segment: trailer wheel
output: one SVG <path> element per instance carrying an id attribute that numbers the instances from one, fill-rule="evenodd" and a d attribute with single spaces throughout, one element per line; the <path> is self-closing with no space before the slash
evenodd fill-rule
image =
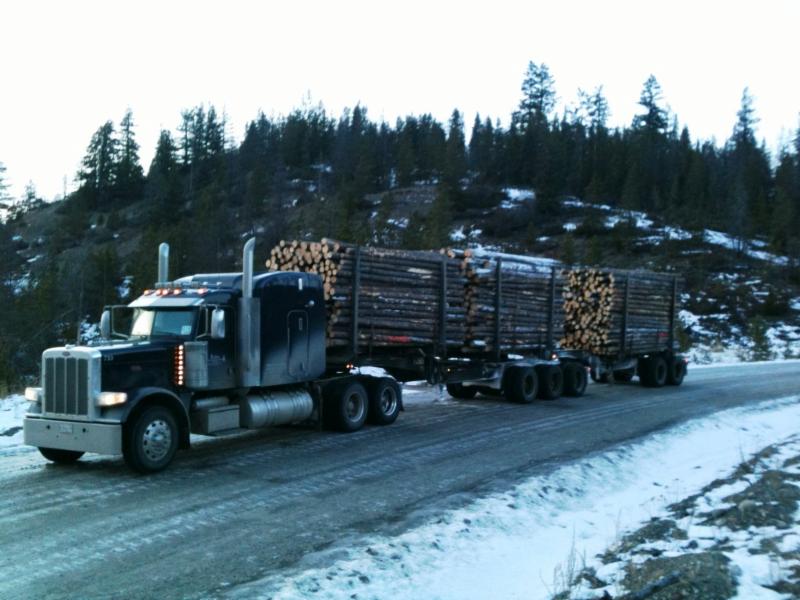
<path id="1" fill-rule="evenodd" d="M 506 371 L 503 383 L 503 391 L 506 398 L 510 401 L 518 403 L 527 404 L 533 402 L 537 395 L 539 388 L 539 378 L 536 370 L 530 367 L 512 367 Z"/>
<path id="2" fill-rule="evenodd" d="M 662 387 L 667 382 L 668 368 L 666 359 L 660 355 L 656 355 L 639 361 L 639 365 L 638 369 L 640 376 L 640 382 L 647 387 Z"/>
<path id="3" fill-rule="evenodd" d="M 173 413 L 163 406 L 152 406 L 142 411 L 126 424 L 123 437 L 123 457 L 130 468 L 141 473 L 152 473 L 160 471 L 167 467 L 173 459 L 178 447 L 179 439 L 179 430 Z"/>
<path id="4" fill-rule="evenodd" d="M 80 451 L 72 451 L 68 450 L 39 447 L 38 449 L 44 458 L 52 462 L 59 464 L 70 464 L 75 462 L 83 456 L 84 452 Z"/>
<path id="5" fill-rule="evenodd" d="M 627 383 L 631 381 L 636 373 L 636 369 L 633 368 L 629 369 L 618 370 L 613 372 L 615 382 Z"/>
<path id="6" fill-rule="evenodd" d="M 563 395 L 573 397 L 581 397 L 585 392 L 588 381 L 586 370 L 580 363 L 570 361 L 562 364 L 563 386 Z"/>
<path id="7" fill-rule="evenodd" d="M 559 365 L 543 365 L 538 367 L 540 383 L 538 394 L 539 398 L 545 400 L 553 400 L 558 398 L 562 395 L 563 389 L 563 374 Z"/>
<path id="8" fill-rule="evenodd" d="M 685 377 L 687 370 L 686 364 L 682 358 L 674 357 L 670 361 L 666 382 L 667 384 L 677 386 L 681 385 Z"/>
<path id="9" fill-rule="evenodd" d="M 465 400 L 474 398 L 478 394 L 478 389 L 473 386 L 464 386 L 460 383 L 451 383 L 446 385 L 446 388 L 450 396 L 457 399 L 463 399 Z"/>
<path id="10" fill-rule="evenodd" d="M 367 393 L 363 385 L 355 380 L 340 386 L 334 386 L 326 400 L 325 413 L 329 420 L 329 425 L 336 430 L 349 433 L 360 430 L 366 420 L 368 409 L 368 398 Z"/>
<path id="11" fill-rule="evenodd" d="M 400 388 L 396 381 L 386 377 L 384 377 L 372 382 L 369 388 L 369 402 L 368 419 L 370 423 L 378 425 L 389 425 L 395 422 L 399 414 L 401 393 Z"/>

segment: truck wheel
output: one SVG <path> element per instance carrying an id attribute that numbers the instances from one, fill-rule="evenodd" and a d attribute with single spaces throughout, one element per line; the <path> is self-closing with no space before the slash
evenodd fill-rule
<path id="1" fill-rule="evenodd" d="M 473 386 L 464 386 L 460 383 L 451 383 L 446 385 L 448 393 L 452 397 L 458 399 L 472 399 L 477 395 L 478 389 Z"/>
<path id="2" fill-rule="evenodd" d="M 370 423 L 378 425 L 389 425 L 395 422 L 398 416 L 400 409 L 400 401 L 401 395 L 400 388 L 396 381 L 385 377 L 373 382 L 369 389 L 369 404 L 368 419 Z"/>
<path id="3" fill-rule="evenodd" d="M 562 395 L 563 387 L 563 374 L 559 365 L 544 365 L 538 368 L 539 374 L 540 384 L 538 392 L 538 398 L 545 400 L 553 400 L 558 398 Z"/>
<path id="4" fill-rule="evenodd" d="M 52 462 L 59 464 L 70 464 L 75 462 L 83 456 L 84 452 L 80 451 L 74 451 L 40 447 L 38 449 L 44 458 Z"/>
<path id="5" fill-rule="evenodd" d="M 125 461 L 130 468 L 141 473 L 152 473 L 160 471 L 167 467 L 174 457 L 178 447 L 179 437 L 179 432 L 177 424 L 172 412 L 161 406 L 151 406 L 140 413 L 131 421 L 126 423 L 123 442 L 123 454 Z"/>
<path id="6" fill-rule="evenodd" d="M 662 387 L 667 382 L 668 369 L 667 360 L 662 356 L 652 356 L 639 362 L 639 366 L 640 380 L 642 384 L 647 387 Z"/>
<path id="7" fill-rule="evenodd" d="M 630 382 L 633 378 L 635 374 L 636 370 L 633 368 L 629 369 L 618 370 L 613 372 L 614 380 L 616 382 L 626 383 Z"/>
<path id="8" fill-rule="evenodd" d="M 329 425 L 336 430 L 344 432 L 354 432 L 360 429 L 365 423 L 368 411 L 368 397 L 364 386 L 356 381 L 352 381 L 333 388 L 326 402 L 325 413 L 329 420 Z"/>
<path id="9" fill-rule="evenodd" d="M 573 397 L 581 397 L 585 392 L 588 381 L 586 370 L 581 364 L 569 361 L 562 364 L 563 386 L 563 395 Z"/>
<path id="10" fill-rule="evenodd" d="M 504 395 L 509 401 L 526 404 L 533 402 L 536 397 L 539 386 L 539 379 L 536 370 L 530 367 L 511 367 L 506 373 L 504 377 L 503 386 Z"/>
<path id="11" fill-rule="evenodd" d="M 681 385 L 687 372 L 687 366 L 683 359 L 678 357 L 673 357 L 670 361 L 666 381 L 667 384 L 677 386 Z"/>

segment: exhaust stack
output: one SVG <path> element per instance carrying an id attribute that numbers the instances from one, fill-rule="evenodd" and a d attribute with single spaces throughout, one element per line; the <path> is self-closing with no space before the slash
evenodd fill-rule
<path id="1" fill-rule="evenodd" d="M 253 298 L 253 261 L 255 242 L 255 238 L 251 238 L 246 243 L 243 250 L 243 265 L 241 289 L 243 295 L 238 301 L 239 315 L 238 330 L 238 358 L 239 362 L 238 377 L 238 387 L 257 387 L 261 385 L 261 366 L 260 343 L 261 330 L 260 325 L 260 298 Z"/>
<path id="2" fill-rule="evenodd" d="M 243 252 L 243 268 L 242 291 L 242 298 L 252 298 L 253 286 L 253 262 L 255 242 L 255 238 L 250 238 L 245 244 Z"/>
<path id="3" fill-rule="evenodd" d="M 158 256 L 158 269 L 157 284 L 164 284 L 169 282 L 169 246 L 166 242 L 159 245 Z"/>

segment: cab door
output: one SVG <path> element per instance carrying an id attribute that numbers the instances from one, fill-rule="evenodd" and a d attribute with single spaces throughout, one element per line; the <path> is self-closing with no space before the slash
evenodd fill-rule
<path id="1" fill-rule="evenodd" d="M 287 371 L 290 376 L 299 379 L 303 379 L 307 377 L 309 366 L 309 330 L 308 315 L 306 311 L 302 310 L 291 310 L 287 316 L 287 328 L 288 338 Z"/>

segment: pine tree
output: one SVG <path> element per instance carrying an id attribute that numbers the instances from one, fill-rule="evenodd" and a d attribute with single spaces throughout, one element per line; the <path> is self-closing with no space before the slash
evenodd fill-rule
<path id="1" fill-rule="evenodd" d="M 555 106 L 556 99 L 555 88 L 555 82 L 547 66 L 543 63 L 538 65 L 531 60 L 528 65 L 521 89 L 523 96 L 519 106 L 520 119 L 524 126 L 529 126 L 536 122 L 540 123 L 547 122 Z"/>
<path id="2" fill-rule="evenodd" d="M 0 209 L 10 209 L 12 199 L 8 192 L 10 186 L 6 181 L 6 166 L 0 161 Z"/>
<path id="3" fill-rule="evenodd" d="M 454 109 L 449 122 L 449 127 L 446 145 L 445 167 L 444 174 L 444 182 L 454 193 L 460 190 L 460 183 L 466 174 L 467 164 L 465 147 L 464 124 L 460 112 Z"/>
<path id="4" fill-rule="evenodd" d="M 148 172 L 146 195 L 150 205 L 150 211 L 153 221 L 159 224 L 166 224 L 174 219 L 182 201 L 179 166 L 176 156 L 177 151 L 170 133 L 163 129 L 159 136 L 154 157 Z"/>
<path id="5" fill-rule="evenodd" d="M 115 165 L 114 183 L 116 195 L 120 202 L 126 204 L 141 199 L 145 182 L 142 168 L 139 158 L 139 146 L 135 138 L 132 110 L 128 109 L 120 123 L 119 152 L 118 159 Z"/>
<path id="6" fill-rule="evenodd" d="M 79 196 L 84 199 L 88 208 L 99 208 L 108 209 L 113 195 L 119 157 L 118 139 L 116 139 L 114 127 L 112 121 L 107 121 L 93 135 L 82 162 L 81 169 L 78 174 L 78 179 L 80 183 Z"/>

